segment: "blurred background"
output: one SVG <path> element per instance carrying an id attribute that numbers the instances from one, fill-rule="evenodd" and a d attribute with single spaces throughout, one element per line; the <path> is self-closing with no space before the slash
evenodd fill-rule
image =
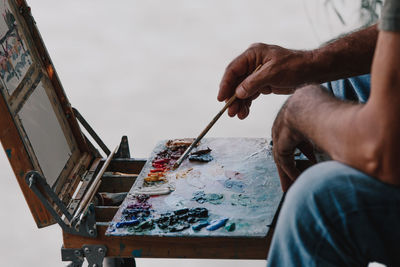
<path id="1" fill-rule="evenodd" d="M 128 135 L 131 153 L 135 157 L 147 157 L 158 140 L 172 138 L 195 137 L 223 105 L 216 100 L 219 83 L 226 65 L 252 43 L 259 42 L 274 44 L 296 49 L 312 49 L 334 37 L 375 20 L 380 1 L 277 0 L 204 0 L 200 1 L 190 0 L 121 0 L 117 1 L 95 0 L 79 1 L 27 0 L 55 66 L 70 102 L 79 110 L 110 148 L 118 144 L 122 135 Z M 61 261 L 60 251 L 62 243 L 61 231 L 57 225 L 38 230 L 34 223 L 4 152 L 0 151 L 0 212 L 2 216 L 0 231 L 0 266 L 66 266 Z M 272 123 L 276 114 L 286 97 L 270 95 L 259 99 L 252 106 L 250 116 L 244 121 L 223 116 L 209 133 L 208 137 L 269 137 Z M 137 259 L 138 266 L 229 266 L 265 266 L 265 261 L 189 260 Z"/>

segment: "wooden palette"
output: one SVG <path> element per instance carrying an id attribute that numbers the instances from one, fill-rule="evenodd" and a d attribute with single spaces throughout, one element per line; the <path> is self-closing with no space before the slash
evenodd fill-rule
<path id="1" fill-rule="evenodd" d="M 201 149 L 209 147 L 214 160 L 207 163 L 190 162 L 186 159 L 177 170 L 168 172 L 166 176 L 168 182 L 160 187 L 171 187 L 175 190 L 169 194 L 149 197 L 148 203 L 152 205 L 150 219 L 155 219 L 162 214 L 185 208 L 205 207 L 209 210 L 209 221 L 216 219 L 229 218 L 228 223 L 235 223 L 236 229 L 230 232 L 223 228 L 213 231 L 205 230 L 195 231 L 191 228 L 178 232 L 171 232 L 161 229 L 157 226 L 150 230 L 144 231 L 137 231 L 130 227 L 117 228 L 116 223 L 124 221 L 123 210 L 135 200 L 134 193 L 143 186 L 144 180 L 152 167 L 151 162 L 158 153 L 165 149 L 166 141 L 162 141 L 156 146 L 141 172 L 127 197 L 114 217 L 107 230 L 106 235 L 111 236 L 128 236 L 133 235 L 186 237 L 190 236 L 203 237 L 217 236 L 222 237 L 265 237 L 268 233 L 269 229 L 282 197 L 279 179 L 267 139 L 259 138 L 204 138 L 197 149 Z M 195 193 L 201 191 L 207 194 L 214 193 L 223 195 L 223 199 L 217 204 L 208 202 L 200 203 L 192 199 Z"/>

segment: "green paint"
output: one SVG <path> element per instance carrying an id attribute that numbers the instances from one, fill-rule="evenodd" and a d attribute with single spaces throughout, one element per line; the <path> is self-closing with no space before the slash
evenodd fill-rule
<path id="1" fill-rule="evenodd" d="M 253 203 L 253 199 L 250 196 L 242 194 L 232 194 L 231 197 L 232 202 L 231 203 L 232 205 L 236 206 L 240 205 L 241 206 L 243 206 L 255 207 L 258 206 Z"/>
<path id="2" fill-rule="evenodd" d="M 25 175 L 24 171 L 21 170 L 19 173 L 20 178 L 21 177 L 24 177 Z"/>
<path id="3" fill-rule="evenodd" d="M 131 254 L 132 254 L 133 257 L 141 257 L 142 253 L 142 249 L 136 249 L 138 250 L 133 250 Z"/>
<path id="4" fill-rule="evenodd" d="M 206 201 L 212 204 L 217 205 L 222 203 L 223 201 L 223 195 L 221 194 L 212 193 L 210 194 L 206 194 Z"/>
<path id="5" fill-rule="evenodd" d="M 222 203 L 224 199 L 224 195 L 222 194 L 211 193 L 207 194 L 203 192 L 205 191 L 198 191 L 194 193 L 193 196 L 192 200 L 196 201 L 201 204 L 208 202 L 215 205 L 218 205 Z"/>
<path id="6" fill-rule="evenodd" d="M 235 230 L 236 228 L 236 224 L 234 223 L 230 223 L 226 225 L 225 228 L 227 231 L 231 232 Z"/>
<path id="7" fill-rule="evenodd" d="M 130 233 L 144 232 L 153 230 L 154 228 L 154 221 L 150 219 L 151 220 L 146 220 L 140 223 L 139 225 L 135 226 L 127 227 L 126 230 Z"/>
<path id="8" fill-rule="evenodd" d="M 5 150 L 7 155 L 10 160 L 12 156 L 12 149 L 7 149 Z"/>

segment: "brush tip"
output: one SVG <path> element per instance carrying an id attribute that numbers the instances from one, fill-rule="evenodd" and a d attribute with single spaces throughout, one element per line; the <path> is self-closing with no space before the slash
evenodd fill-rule
<path id="1" fill-rule="evenodd" d="M 176 163 L 172 166 L 172 170 L 176 170 L 178 168 L 180 164 Z"/>

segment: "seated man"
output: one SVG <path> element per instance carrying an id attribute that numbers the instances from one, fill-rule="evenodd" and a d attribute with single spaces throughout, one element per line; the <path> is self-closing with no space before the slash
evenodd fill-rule
<path id="1" fill-rule="evenodd" d="M 365 266 L 370 262 L 377 261 L 390 266 L 400 266 L 400 167 L 399 157 L 400 147 L 400 1 L 386 0 L 379 27 L 375 25 L 351 34 L 312 51 L 296 51 L 264 44 L 253 45 L 228 66 L 221 82 L 218 100 L 223 101 L 235 93 L 239 99 L 229 109 L 228 114 L 243 119 L 248 116 L 251 102 L 261 94 L 275 93 L 280 94 L 294 93 L 286 102 L 277 116 L 272 129 L 274 157 L 284 191 L 288 190 L 276 227 L 268 259 L 268 266 Z M 294 149 L 299 148 L 311 161 L 315 162 L 314 147 L 326 152 L 333 160 L 316 164 L 301 174 L 294 162 Z M 328 83 L 323 86 L 317 84 L 350 77 L 354 78 Z M 371 83 L 369 87 L 369 75 L 359 76 L 371 72 Z M 252 73 L 259 65 L 263 66 L 257 71 Z"/>

